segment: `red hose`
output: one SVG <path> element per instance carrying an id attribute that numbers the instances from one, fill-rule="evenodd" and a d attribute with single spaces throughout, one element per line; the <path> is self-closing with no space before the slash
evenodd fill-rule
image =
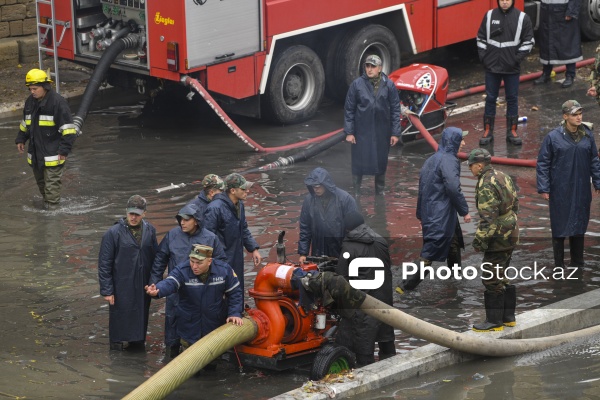
<path id="1" fill-rule="evenodd" d="M 452 100 L 466 96 L 475 94 L 485 92 L 485 85 L 480 85 L 474 87 L 449 93 L 446 100 Z M 542 71 L 521 75 L 519 81 L 523 82 L 535 79 L 542 75 Z M 576 63 L 576 68 L 578 68 L 589 65 L 594 63 L 595 59 L 591 58 Z M 556 72 L 561 72 L 565 71 L 566 67 L 564 65 L 553 69 Z M 505 84 L 502 82 L 501 87 Z"/>
<path id="2" fill-rule="evenodd" d="M 309 139 L 293 144 L 275 147 L 263 147 L 252 139 L 239 128 L 223 110 L 208 92 L 197 80 L 187 76 L 182 78 L 182 82 L 187 85 L 190 86 L 199 93 L 216 114 L 235 135 L 254 150 L 258 152 L 276 152 L 285 151 L 305 146 L 322 141 L 342 131 L 341 129 L 313 138 Z"/>
<path id="3" fill-rule="evenodd" d="M 223 110 L 208 92 L 196 79 L 184 75 L 182 82 L 196 90 L 219 117 L 234 134 L 254 150 L 258 152 L 276 152 L 285 151 L 306 146 L 313 143 L 320 142 L 342 131 L 341 129 L 310 139 L 293 144 L 275 147 L 263 147 L 252 139 L 239 128 Z M 496 157 L 492 156 L 492 163 L 507 165 L 534 167 L 536 166 L 536 160 L 532 159 L 520 159 Z M 437 151 L 437 143 L 425 128 L 417 117 L 413 115 L 409 115 L 410 120 L 429 144 Z M 469 95 L 480 93 L 485 91 L 485 85 L 478 86 L 454 92 L 448 94 L 447 100 L 452 100 Z M 520 76 L 520 82 L 524 82 L 530 80 L 535 79 L 543 73 L 541 71 Z M 591 58 L 576 63 L 576 68 L 578 68 L 595 63 L 595 59 Z M 561 72 L 565 70 L 566 66 L 561 66 L 554 69 L 555 72 Z M 463 159 L 467 159 L 468 155 L 462 152 L 457 155 Z"/>
<path id="4" fill-rule="evenodd" d="M 531 167 L 535 167 L 537 160 L 533 159 L 521 159 L 498 157 L 492 156 L 491 162 L 495 164 L 509 165 Z M 438 144 L 424 126 L 416 115 L 410 113 L 409 118 L 411 122 L 419 131 L 423 137 L 430 145 L 436 152 L 438 148 Z M 460 152 L 456 155 L 460 158 L 465 160 L 468 158 L 468 154 L 464 152 Z"/>

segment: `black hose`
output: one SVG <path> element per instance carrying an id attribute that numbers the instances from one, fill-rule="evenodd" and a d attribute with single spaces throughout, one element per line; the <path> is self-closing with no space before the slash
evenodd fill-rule
<path id="1" fill-rule="evenodd" d="M 89 110 L 93 100 L 97 93 L 100 86 L 104 80 L 107 72 L 113 62 L 122 51 L 129 48 L 137 47 L 139 40 L 138 35 L 131 34 L 114 42 L 105 50 L 94 70 L 86 87 L 78 110 L 73 119 L 78 131 L 81 132 L 81 128 Z M 124 28 L 117 33 L 120 34 L 123 30 L 129 28 Z"/>
<path id="2" fill-rule="evenodd" d="M 282 157 L 271 163 L 258 167 L 257 167 L 241 172 L 242 175 L 252 173 L 270 170 L 294 164 L 294 163 L 304 161 L 321 152 L 326 150 L 342 141 L 346 135 L 344 131 L 340 131 L 340 132 L 315 145 L 287 157 Z"/>

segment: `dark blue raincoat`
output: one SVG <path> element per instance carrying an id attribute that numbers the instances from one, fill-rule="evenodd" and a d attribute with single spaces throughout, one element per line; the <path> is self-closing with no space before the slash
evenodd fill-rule
<path id="1" fill-rule="evenodd" d="M 150 223 L 144 220 L 142 221 L 143 227 L 141 245 L 138 244 L 126 225 L 126 219 L 122 218 L 105 233 L 102 239 L 99 253 L 98 268 L 100 291 L 101 296 L 114 295 L 114 305 L 109 306 L 109 337 L 111 342 L 126 342 L 144 341 L 146 337 L 150 298 L 145 292 L 144 287 L 149 281 L 153 261 L 158 247 L 155 229 Z"/>
<path id="2" fill-rule="evenodd" d="M 319 166 L 311 172 L 305 180 L 309 193 L 305 197 L 302 207 L 299 223 L 300 229 L 298 248 L 298 254 L 305 255 L 339 257 L 342 241 L 345 235 L 344 216 L 351 211 L 358 211 L 357 205 L 353 197 L 343 190 L 336 187 L 328 172 Z M 324 185 L 328 192 L 320 197 L 331 196 L 325 209 L 320 198 L 315 195 L 312 185 Z"/>
<path id="3" fill-rule="evenodd" d="M 552 233 L 552 237 L 566 237 L 584 234 L 588 226 L 592 196 L 590 177 L 595 189 L 600 189 L 600 162 L 596 145 L 592 131 L 583 124 L 586 134 L 577 144 L 561 125 L 550 132 L 544 139 L 538 155 L 537 168 L 537 185 L 538 193 L 550 193 L 549 209 Z"/>
<path id="4" fill-rule="evenodd" d="M 206 196 L 205 192 L 201 191 L 197 197 L 190 201 L 187 205 L 193 205 L 197 207 L 198 208 L 198 212 L 200 216 L 200 220 L 202 220 L 204 215 L 204 213 L 210 201 Z"/>
<path id="5" fill-rule="evenodd" d="M 227 258 L 227 262 L 233 269 L 237 275 L 243 290 L 244 288 L 244 247 L 249 253 L 259 248 L 259 246 L 249 231 L 245 216 L 245 211 L 243 201 L 239 201 L 240 213 L 240 217 L 238 217 L 236 208 L 226 193 L 220 193 L 215 195 L 205 211 L 204 218 L 204 227 L 210 231 L 216 234 L 224 248 Z"/>
<path id="6" fill-rule="evenodd" d="M 206 282 L 202 282 L 193 272 L 188 259 L 174 268 L 166 279 L 160 282 L 156 286 L 159 290 L 158 297 L 165 297 L 178 292 L 180 299 L 177 309 L 177 334 L 191 345 L 204 336 L 226 323 L 227 317 L 242 317 L 243 305 L 243 293 L 239 282 L 233 271 L 229 265 L 219 260 L 213 259 L 209 271 L 209 275 Z"/>
<path id="7" fill-rule="evenodd" d="M 169 273 L 178 265 L 187 260 L 191 251 L 193 244 L 198 244 L 207 245 L 213 247 L 213 258 L 226 262 L 227 260 L 223 247 L 215 234 L 202 227 L 202 216 L 195 205 L 188 204 L 181 209 L 176 217 L 179 225 L 181 225 L 181 218 L 179 214 L 193 215 L 198 224 L 198 229 L 191 235 L 182 231 L 180 226 L 172 229 L 165 235 L 161 242 L 153 264 L 150 284 L 159 282 L 163 277 L 164 272 L 167 267 Z M 172 346 L 179 343 L 179 338 L 176 333 L 175 318 L 175 312 L 179 299 L 176 293 L 166 298 L 165 321 L 165 342 L 167 346 Z"/>
<path id="8" fill-rule="evenodd" d="M 386 173 L 390 143 L 390 139 L 392 135 L 400 137 L 400 102 L 398 92 L 393 82 L 382 72 L 381 77 L 382 81 L 376 96 L 374 92 L 374 88 L 366 74 L 354 80 L 349 89 L 345 103 L 344 132 L 348 135 L 353 134 L 357 143 L 351 146 L 352 164 L 352 175 L 382 175 Z"/>
<path id="9" fill-rule="evenodd" d="M 416 217 L 421 221 L 423 233 L 423 247 L 421 251 L 421 257 L 432 261 L 446 261 L 452 239 L 455 233 L 460 235 L 459 239 L 462 243 L 462 235 L 458 227 L 458 215 L 465 216 L 468 212 L 468 205 L 461 190 L 460 179 L 460 163 L 457 155 L 463 138 L 461 128 L 449 127 L 444 130 L 437 152 L 426 160 L 420 172 Z"/>

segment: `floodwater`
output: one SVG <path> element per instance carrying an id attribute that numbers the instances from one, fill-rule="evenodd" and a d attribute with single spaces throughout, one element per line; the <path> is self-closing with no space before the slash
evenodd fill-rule
<path id="1" fill-rule="evenodd" d="M 95 110 L 88 117 L 65 172 L 61 209 L 48 212 L 41 209 L 41 199 L 24 156 L 18 155 L 14 143 L 19 117 L 0 121 L 0 155 L 5 162 L 0 173 L 0 234 L 2 298 L 0 305 L 4 322 L 0 327 L 0 336 L 4 350 L 0 356 L 0 395 L 7 398 L 106 399 L 121 398 L 166 365 L 163 344 L 164 301 L 158 299 L 152 305 L 146 352 L 110 352 L 108 344 L 108 307 L 98 293 L 97 258 L 101 236 L 124 212 L 126 201 L 133 194 L 143 195 L 148 201 L 147 219 L 156 227 L 159 238 L 176 225 L 176 212 L 201 189 L 197 183 L 207 173 L 225 174 L 257 167 L 280 156 L 253 153 L 210 114 L 194 112 L 172 114 L 158 118 L 140 118 L 141 104 L 117 91 L 101 94 Z M 305 190 L 303 178 L 318 165 L 327 169 L 339 187 L 350 190 L 349 145 L 342 143 L 308 161 L 285 169 L 247 175 L 255 183 L 246 203 L 249 227 L 260 246 L 265 263 L 277 260 L 274 247 L 279 231 L 285 230 L 288 257 L 295 261 L 298 219 Z M 366 177 L 360 206 L 370 226 L 390 240 L 396 279 L 402 263 L 417 260 L 421 244 L 419 223 L 414 216 L 419 168 L 432 151 L 425 143 L 411 143 L 390 152 L 386 195 L 377 197 L 372 194 L 373 179 Z M 517 382 L 524 368 L 530 380 L 556 383 L 569 369 L 571 378 L 561 382 L 561 388 L 581 389 L 580 380 L 598 378 L 597 339 L 555 353 L 473 363 L 448 370 L 446 374 L 470 378 L 476 371 L 488 379 L 468 383 L 485 390 L 483 382 Z M 308 379 L 306 366 L 282 373 L 245 367 L 240 374 L 237 366 L 221 361 L 216 372 L 204 372 L 183 384 L 170 398 L 215 398 L 224 396 L 248 399 L 268 398 L 300 386 Z M 438 280 L 424 282 L 417 292 L 396 300 L 395 305 L 413 315 L 447 328 L 462 332 L 483 317 L 483 287 L 478 280 Z M 600 259 L 600 202 L 595 196 L 586 244 L 587 266 L 569 282 L 547 272 L 544 277 L 526 273 L 516 278 L 519 312 L 536 308 L 599 287 L 600 273 L 595 267 Z M 524 271 L 523 266 L 551 268 L 552 260 L 547 205 L 536 192 L 534 169 L 500 166 L 514 178 L 520 190 L 522 240 L 512 259 L 517 271 Z M 527 83 L 521 90 L 522 116 L 535 104 L 539 109 L 523 130 L 523 149 L 507 148 L 501 134 L 496 135 L 495 155 L 525 158 L 535 157 L 543 135 L 558 122 L 557 106 L 567 99 L 556 83 L 535 90 Z M 340 128 L 343 114 L 339 106 L 327 103 L 315 119 L 299 126 L 278 127 L 239 117 L 236 122 L 258 142 L 269 147 L 291 143 Z M 467 150 L 476 147 L 481 130 L 481 109 L 451 116 L 448 123 L 472 132 L 467 138 Z M 463 224 L 467 245 L 462 264 L 478 266 L 481 258 L 470 246 L 476 222 Z M 429 390 L 436 398 L 435 377 L 411 385 L 413 397 L 401 390 L 395 398 L 421 398 L 419 390 Z M 400 354 L 426 343 L 397 331 L 396 347 Z M 570 94 L 579 99 L 587 110 L 597 111 L 597 104 L 584 96 L 586 83 L 577 81 Z M 473 214 L 474 180 L 463 162 L 462 185 Z M 246 259 L 246 288 L 251 287 L 257 271 Z M 569 398 L 532 390 L 529 399 Z M 458 100 L 459 107 L 481 101 L 478 96 Z M 155 189 L 184 182 L 186 187 L 159 192 Z M 597 112 L 589 112 L 584 119 L 598 123 Z M 457 391 L 463 383 L 457 377 L 450 382 Z M 496 126 L 500 133 L 504 126 L 500 119 Z"/>

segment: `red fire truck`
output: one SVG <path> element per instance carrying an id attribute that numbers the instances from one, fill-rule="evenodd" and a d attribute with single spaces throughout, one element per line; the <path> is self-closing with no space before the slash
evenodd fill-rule
<path id="1" fill-rule="evenodd" d="M 108 62 L 106 77 L 110 85 L 135 88 L 142 92 L 154 94 L 170 82 L 179 83 L 183 76 L 190 76 L 200 81 L 226 111 L 236 114 L 264 118 L 283 124 L 296 123 L 313 117 L 325 93 L 334 98 L 343 99 L 349 83 L 358 76 L 366 54 L 376 53 L 382 58 L 384 73 L 400 68 L 401 54 L 418 53 L 474 38 L 484 13 L 498 4 L 496 0 L 170 0 L 37 0 L 41 63 L 43 55 L 53 55 L 55 59 L 67 59 L 89 66 L 97 65 L 117 40 L 127 42 Z M 599 0 L 583 0 L 581 22 L 584 35 L 590 39 L 600 39 Z M 516 7 L 526 11 L 535 23 L 539 2 L 527 0 L 516 0 Z"/>

